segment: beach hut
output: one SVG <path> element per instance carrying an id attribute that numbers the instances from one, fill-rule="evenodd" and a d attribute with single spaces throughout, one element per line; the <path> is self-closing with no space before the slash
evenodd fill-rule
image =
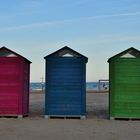
<path id="1" fill-rule="evenodd" d="M 109 77 L 110 83 L 109 102 L 109 114 L 111 119 L 121 118 L 125 118 L 129 119 L 134 118 L 140 118 L 140 51 L 132 47 L 112 57 L 108 60 L 109 64 Z"/>
<path id="2" fill-rule="evenodd" d="M 86 114 L 86 64 L 88 60 L 88 58 L 77 52 L 66 46 L 61 49 L 45 57 L 44 57 L 46 61 L 46 89 L 45 110 L 45 116 L 46 118 L 54 116 L 57 117 L 77 117 L 84 118 Z"/>
<path id="3" fill-rule="evenodd" d="M 28 115 L 29 109 L 29 80 L 30 68 L 30 64 L 31 62 L 25 58 L 11 50 L 5 47 L 1 47 L 0 50 L 0 116 L 16 116 L 21 118 L 22 117 Z"/>

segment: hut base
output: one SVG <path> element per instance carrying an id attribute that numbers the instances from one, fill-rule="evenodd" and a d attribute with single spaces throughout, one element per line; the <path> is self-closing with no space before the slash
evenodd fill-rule
<path id="1" fill-rule="evenodd" d="M 57 119 L 83 119 L 81 120 L 86 119 L 86 116 L 82 116 L 72 115 L 67 116 L 63 115 L 45 115 L 44 118 L 47 119 L 52 119 L 50 118 L 54 119 L 52 118 Z"/>
<path id="2" fill-rule="evenodd" d="M 29 115 L 19 115 L 7 114 L 9 115 L 5 114 L 7 115 L 3 114 L 0 114 L 0 118 L 16 118 L 21 119 L 28 116 Z"/>
<path id="3" fill-rule="evenodd" d="M 127 118 L 115 117 L 110 117 L 110 120 L 121 120 L 128 121 L 135 120 L 133 121 L 138 120 L 140 121 L 140 118 Z"/>
<path id="4" fill-rule="evenodd" d="M 18 118 L 21 119 L 23 118 L 23 115 L 18 115 Z"/>

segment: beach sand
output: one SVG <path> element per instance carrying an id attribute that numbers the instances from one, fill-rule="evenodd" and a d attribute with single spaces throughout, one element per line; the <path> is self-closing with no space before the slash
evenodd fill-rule
<path id="1" fill-rule="evenodd" d="M 140 121 L 128 121 L 112 120 L 108 120 L 108 93 L 87 93 L 87 119 L 83 120 L 77 119 L 44 119 L 43 115 L 44 109 L 44 103 L 45 99 L 44 96 L 45 95 L 40 92 L 32 92 L 30 95 L 30 111 L 29 116 L 22 119 L 12 118 L 0 118 L 0 140 L 140 140 Z"/>

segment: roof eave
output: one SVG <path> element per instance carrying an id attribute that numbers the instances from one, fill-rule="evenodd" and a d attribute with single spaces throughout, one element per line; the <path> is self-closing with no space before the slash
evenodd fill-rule
<path id="1" fill-rule="evenodd" d="M 126 52 L 130 51 L 128 50 L 133 50 L 139 52 L 140 54 L 140 51 L 134 48 L 135 47 L 131 47 L 127 49 L 113 56 L 109 58 L 107 62 L 110 63 L 111 60 L 116 57 L 120 56 Z"/>
<path id="2" fill-rule="evenodd" d="M 0 50 L 4 49 L 9 51 L 18 56 L 24 59 L 30 63 L 32 63 L 32 62 L 28 60 L 28 59 L 17 53 L 11 50 L 4 46 L 0 48 Z"/>

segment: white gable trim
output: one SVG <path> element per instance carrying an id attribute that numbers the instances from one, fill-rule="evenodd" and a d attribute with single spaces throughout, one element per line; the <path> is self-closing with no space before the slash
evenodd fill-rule
<path id="1" fill-rule="evenodd" d="M 137 57 L 129 53 L 127 53 L 119 57 L 124 58 L 135 58 Z"/>

